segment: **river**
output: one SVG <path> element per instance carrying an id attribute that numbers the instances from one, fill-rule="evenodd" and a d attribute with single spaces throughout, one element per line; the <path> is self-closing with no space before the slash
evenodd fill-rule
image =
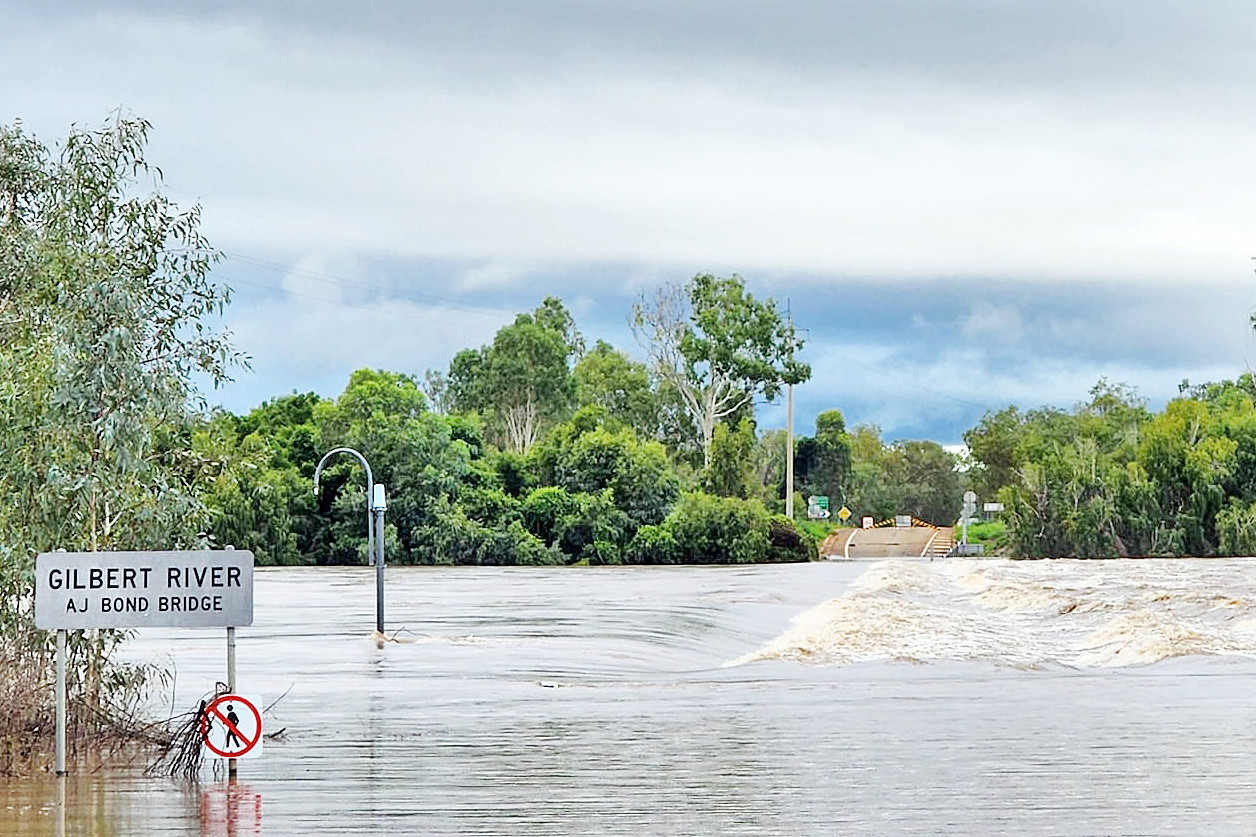
<path id="1" fill-rule="evenodd" d="M 265 730 L 285 733 L 240 765 L 238 783 L 227 784 L 208 762 L 197 785 L 130 772 L 70 776 L 60 805 L 55 780 L 33 779 L 0 783 L 0 834 L 24 835 L 691 834 L 899 834 L 1236 835 L 1256 834 L 1256 559 L 1081 561 L 895 561 L 740 567 L 529 568 L 388 568 L 386 643 L 374 641 L 374 574 L 372 569 L 257 569 L 254 625 L 238 630 L 238 692 L 266 704 Z M 127 659 L 156 662 L 174 672 L 174 684 L 154 700 L 153 712 L 185 712 L 224 678 L 225 630 L 144 630 L 126 646 Z"/>

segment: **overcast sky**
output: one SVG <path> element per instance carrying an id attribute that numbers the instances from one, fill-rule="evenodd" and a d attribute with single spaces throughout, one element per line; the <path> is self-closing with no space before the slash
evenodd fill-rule
<path id="1" fill-rule="evenodd" d="M 807 1 L 387 0 L 383 2 L 0 2 L 0 113 L 53 144 L 73 125 L 96 126 L 119 106 L 154 123 L 150 153 L 176 200 L 203 205 L 205 233 L 227 256 L 216 272 L 236 290 L 227 322 L 254 366 L 209 399 L 238 412 L 293 389 L 337 396 L 353 368 L 371 366 L 419 374 L 476 345 L 550 293 L 567 303 L 590 344 L 600 337 L 640 358 L 625 321 L 637 295 L 702 272 L 743 274 L 753 294 L 788 303 L 805 335 L 814 378 L 797 390 L 797 431 L 811 433 L 817 411 L 840 408 L 850 423 L 878 423 L 887 439 L 928 438 L 952 444 L 989 409 L 1076 404 L 1101 377 L 1133 385 L 1159 407 L 1186 377 L 1195 383 L 1238 376 L 1256 356 L 1248 319 L 1256 303 L 1256 83 L 1256 2 L 1135 0 Z M 760 407 L 761 428 L 784 426 L 784 407 Z"/>

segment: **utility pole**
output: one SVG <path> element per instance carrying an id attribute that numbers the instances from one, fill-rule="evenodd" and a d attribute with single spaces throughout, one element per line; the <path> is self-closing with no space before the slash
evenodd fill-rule
<path id="1" fill-rule="evenodd" d="M 793 418 L 793 385 L 791 380 L 787 385 L 787 422 L 786 445 L 786 485 L 785 516 L 793 521 L 794 491 Z M 791 309 L 789 315 L 789 358 L 792 363 L 793 355 L 794 324 Z"/>

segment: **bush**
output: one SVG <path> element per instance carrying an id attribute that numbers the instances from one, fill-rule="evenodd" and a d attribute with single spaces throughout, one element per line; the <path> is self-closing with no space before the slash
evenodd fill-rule
<path id="1" fill-rule="evenodd" d="M 511 497 L 522 498 L 535 486 L 535 480 L 530 472 L 527 459 L 521 455 L 505 451 L 496 451 L 490 458 L 490 463 L 497 474 L 503 488 Z"/>
<path id="2" fill-rule="evenodd" d="M 550 565 L 564 563 L 560 551 L 546 545 L 525 529 L 517 519 L 507 525 L 491 527 L 468 518 L 461 509 L 445 507 L 440 513 L 436 522 L 423 530 L 423 543 L 417 550 L 428 563 L 447 565 Z"/>
<path id="3" fill-rule="evenodd" d="M 1219 544 L 1218 549 L 1219 554 L 1231 556 L 1256 556 L 1256 504 L 1246 504 L 1238 500 L 1234 499 L 1216 515 L 1216 526 Z"/>
<path id="4" fill-rule="evenodd" d="M 520 519 L 520 502 L 499 489 L 474 489 L 460 492 L 459 504 L 469 518 L 486 525 L 504 527 Z"/>
<path id="5" fill-rule="evenodd" d="M 579 494 L 571 495 L 577 502 L 575 509 L 562 517 L 558 522 L 556 534 L 558 547 L 573 561 L 585 561 L 601 563 L 620 563 L 623 545 L 628 541 L 632 529 L 631 522 L 627 515 L 613 504 L 610 491 L 606 490 L 596 494 Z"/>
<path id="6" fill-rule="evenodd" d="M 639 528 L 624 552 L 623 561 L 629 564 L 673 564 L 678 563 L 680 552 L 677 542 L 671 531 L 664 526 L 647 525 Z"/>
<path id="7" fill-rule="evenodd" d="M 769 525 L 769 561 L 782 563 L 793 562 L 804 562 L 818 559 L 818 548 L 815 540 L 809 535 L 795 527 L 794 523 L 782 515 L 772 516 Z"/>
<path id="8" fill-rule="evenodd" d="M 562 488 L 554 487 L 547 487 L 537 489 L 528 494 L 521 506 L 521 514 L 528 531 L 547 544 L 552 545 L 557 541 L 561 521 L 577 513 L 580 505 L 579 500 Z"/>
<path id="9" fill-rule="evenodd" d="M 769 533 L 770 515 L 760 501 L 715 497 L 703 494 L 688 494 L 681 499 L 666 522 L 678 546 L 680 563 L 704 564 L 723 563 L 757 563 L 771 560 Z"/>

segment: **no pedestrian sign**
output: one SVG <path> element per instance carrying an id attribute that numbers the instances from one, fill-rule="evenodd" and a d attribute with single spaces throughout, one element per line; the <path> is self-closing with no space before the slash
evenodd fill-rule
<path id="1" fill-rule="evenodd" d="M 201 736 L 207 750 L 214 756 L 221 758 L 241 758 L 258 756 L 261 752 L 262 726 L 261 715 L 254 702 L 238 695 L 228 694 L 218 697 L 206 706 L 201 717 Z"/>

